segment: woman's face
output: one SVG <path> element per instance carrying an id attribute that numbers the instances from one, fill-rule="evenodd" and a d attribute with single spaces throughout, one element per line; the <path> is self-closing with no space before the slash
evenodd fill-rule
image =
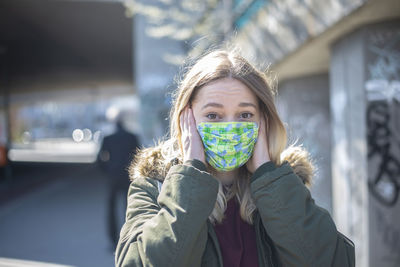
<path id="1" fill-rule="evenodd" d="M 261 115 L 257 98 L 255 94 L 246 86 L 238 80 L 231 78 L 223 78 L 210 83 L 202 87 L 198 92 L 192 103 L 192 107 L 196 123 L 197 124 L 203 122 L 233 122 L 246 121 L 259 123 Z"/>

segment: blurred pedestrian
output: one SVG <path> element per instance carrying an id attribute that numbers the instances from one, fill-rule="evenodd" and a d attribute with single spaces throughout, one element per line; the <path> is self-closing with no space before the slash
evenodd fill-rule
<path id="1" fill-rule="evenodd" d="M 104 137 L 102 145 L 99 154 L 98 161 L 101 167 L 107 174 L 109 182 L 109 192 L 107 212 L 107 221 L 108 235 L 113 245 L 113 250 L 117 243 L 120 229 L 124 221 L 126 208 L 126 197 L 129 185 L 129 176 L 127 170 L 128 165 L 134 156 L 139 145 L 138 139 L 136 135 L 127 131 L 124 127 L 122 117 L 118 115 L 116 123 L 116 132 L 108 136 Z M 118 212 L 122 210 L 124 212 Z"/>
<path id="2" fill-rule="evenodd" d="M 239 55 L 223 51 L 215 51 L 201 58 L 188 72 L 178 88 L 170 119 L 170 134 L 167 139 L 156 146 L 140 151 L 130 169 L 132 182 L 129 189 L 127 220 L 122 229 L 116 252 L 116 266 L 227 266 L 231 267 L 276 266 L 354 266 L 354 245 L 338 231 L 329 213 L 316 205 L 306 186 L 310 183 L 313 169 L 305 149 L 293 145 L 286 148 L 286 130 L 277 112 L 274 101 L 274 92 L 268 84 L 265 75 L 257 70 Z"/>

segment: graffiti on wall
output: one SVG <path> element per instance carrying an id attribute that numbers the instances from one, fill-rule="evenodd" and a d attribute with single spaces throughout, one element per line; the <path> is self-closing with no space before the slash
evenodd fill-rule
<path id="1" fill-rule="evenodd" d="M 368 145 L 369 149 L 368 154 L 368 158 L 378 157 L 380 162 L 376 175 L 371 179 L 369 179 L 369 188 L 372 195 L 383 204 L 389 206 L 395 205 L 398 199 L 400 190 L 400 161 L 398 157 L 391 152 L 391 145 L 393 145 L 393 134 L 389 122 L 392 120 L 388 103 L 384 101 L 373 101 L 369 103 L 367 112 L 368 132 Z M 400 142 L 394 145 L 400 146 Z"/>
<path id="2" fill-rule="evenodd" d="M 367 47 L 370 60 L 368 66 L 368 79 L 366 83 L 367 96 L 368 100 L 367 114 L 368 134 L 368 157 L 370 162 L 376 163 L 378 167 L 376 172 L 370 172 L 369 183 L 369 189 L 371 193 L 378 201 L 386 206 L 393 206 L 398 202 L 400 191 L 400 87 L 400 30 L 395 31 L 378 31 L 370 34 Z"/>

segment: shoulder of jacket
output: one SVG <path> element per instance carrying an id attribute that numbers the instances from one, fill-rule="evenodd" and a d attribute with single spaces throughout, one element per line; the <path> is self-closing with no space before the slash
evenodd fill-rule
<path id="1" fill-rule="evenodd" d="M 130 164 L 128 168 L 130 179 L 132 181 L 146 177 L 150 179 L 154 179 L 162 182 L 166 176 L 171 166 L 178 164 L 179 162 L 176 158 L 170 161 L 166 160 L 162 152 L 162 143 L 154 147 L 144 148 L 138 149 L 136 154 L 134 158 Z"/>
<path id="2" fill-rule="evenodd" d="M 314 173 L 316 172 L 316 168 L 314 163 L 310 155 L 307 150 L 301 146 L 296 146 L 292 145 L 287 148 L 281 155 L 281 159 L 283 163 L 282 165 L 286 167 L 286 169 L 288 164 L 293 171 L 302 181 L 306 186 L 310 188 L 312 186 Z"/>
<path id="3" fill-rule="evenodd" d="M 139 194 L 142 195 L 146 195 L 150 197 L 154 200 L 156 200 L 161 190 L 162 183 L 158 180 L 146 177 L 137 177 L 137 178 L 132 181 L 131 181 L 128 192 L 128 201 L 135 195 Z"/>
<path id="4" fill-rule="evenodd" d="M 130 187 L 136 187 L 145 189 L 158 188 L 158 180 L 148 177 L 135 177 L 135 179 L 131 180 Z"/>

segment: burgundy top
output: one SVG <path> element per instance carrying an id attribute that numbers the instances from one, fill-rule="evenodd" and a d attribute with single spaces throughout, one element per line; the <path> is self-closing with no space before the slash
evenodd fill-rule
<path id="1" fill-rule="evenodd" d="M 254 226 L 247 223 L 240 216 L 240 206 L 235 196 L 228 201 L 224 219 L 221 224 L 217 223 L 214 227 L 219 243 L 221 249 L 224 266 L 235 267 L 258 267 L 258 257 L 256 241 L 256 236 Z"/>

